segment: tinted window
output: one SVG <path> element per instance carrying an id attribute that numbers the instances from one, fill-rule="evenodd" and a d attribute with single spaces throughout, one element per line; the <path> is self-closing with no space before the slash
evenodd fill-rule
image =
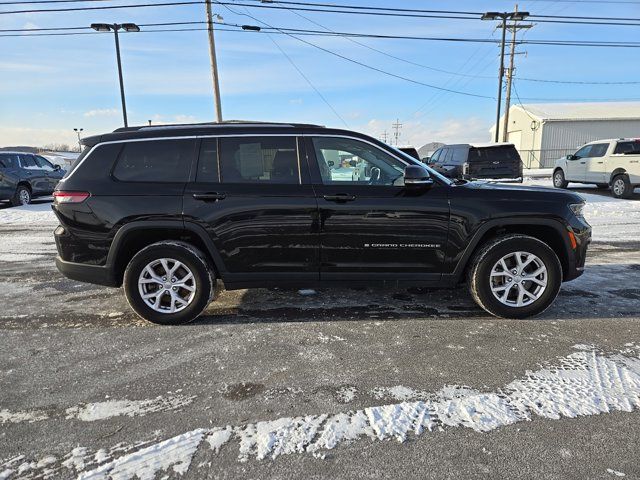
<path id="1" fill-rule="evenodd" d="M 36 162 L 39 167 L 45 170 L 51 171 L 55 170 L 52 164 L 44 158 L 39 156 L 34 156 Z"/>
<path id="2" fill-rule="evenodd" d="M 295 184 L 300 183 L 297 149 L 295 137 L 244 137 L 240 138 L 221 138 L 219 142 L 220 148 L 220 160 L 222 183 L 262 183 Z"/>
<path id="3" fill-rule="evenodd" d="M 9 154 L 1 154 L 0 157 L 0 167 L 3 168 L 16 168 L 17 166 L 17 155 Z"/>
<path id="4" fill-rule="evenodd" d="M 31 155 L 19 155 L 21 167 L 25 169 L 35 170 L 39 170 L 40 168 L 36 163 L 35 158 Z"/>
<path id="5" fill-rule="evenodd" d="M 615 154 L 640 154 L 640 141 L 628 141 L 626 142 L 618 142 L 618 143 L 614 151 Z"/>
<path id="6" fill-rule="evenodd" d="M 461 148 L 456 148 L 452 149 L 452 155 L 451 162 L 449 163 L 456 165 L 461 165 L 467 161 L 467 156 L 468 150 L 465 146 Z"/>
<path id="7" fill-rule="evenodd" d="M 153 141 L 125 142 L 113 173 L 117 180 L 139 182 L 187 182 L 195 145 L 193 140 L 159 140 Z"/>
<path id="8" fill-rule="evenodd" d="M 589 154 L 589 157 L 603 157 L 606 153 L 607 149 L 609 145 L 608 143 L 603 143 L 605 144 L 595 144 L 593 145 Z"/>
<path id="9" fill-rule="evenodd" d="M 352 139 L 340 138 L 319 137 L 313 139 L 314 148 L 323 184 L 340 184 L 344 182 L 379 185 L 394 185 L 396 181 L 403 178 L 405 163 L 377 148 L 367 143 Z"/>
<path id="10" fill-rule="evenodd" d="M 511 161 L 521 161 L 518 153 L 514 146 L 510 145 L 505 146 L 477 148 L 470 148 L 468 157 L 470 163 L 475 162 Z"/>
<path id="11" fill-rule="evenodd" d="M 450 164 L 452 157 L 452 153 L 453 153 L 451 148 L 446 148 L 441 155 L 439 163 L 447 165 Z"/>
<path id="12" fill-rule="evenodd" d="M 219 182 L 217 146 L 218 138 L 214 138 L 210 139 L 203 139 L 200 147 L 198 169 L 196 181 L 201 182 L 215 183 Z"/>
<path id="13" fill-rule="evenodd" d="M 575 154 L 574 156 L 578 158 L 582 158 L 589 157 L 591 151 L 592 145 L 586 145 L 578 150 Z"/>

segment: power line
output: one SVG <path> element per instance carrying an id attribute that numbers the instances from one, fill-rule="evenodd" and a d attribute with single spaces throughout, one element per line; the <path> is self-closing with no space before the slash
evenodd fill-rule
<path id="1" fill-rule="evenodd" d="M 347 128 L 350 128 L 348 124 L 345 120 L 337 111 L 327 99 L 296 64 L 292 59 L 282 48 L 275 40 L 271 35 L 268 35 L 269 38 L 296 70 L 303 78 L 309 85 L 318 95 L 322 100 L 333 112 L 342 122 Z"/>
<path id="2" fill-rule="evenodd" d="M 164 3 L 148 3 L 140 4 L 118 5 L 96 6 L 74 7 L 70 7 L 47 9 L 31 9 L 7 11 L 0 11 L 0 15 L 34 13 L 70 12 L 77 11 L 109 10 L 115 9 L 138 8 L 172 6 L 192 5 L 197 4 L 204 4 L 203 0 L 192 0 L 190 1 L 184 1 Z"/>

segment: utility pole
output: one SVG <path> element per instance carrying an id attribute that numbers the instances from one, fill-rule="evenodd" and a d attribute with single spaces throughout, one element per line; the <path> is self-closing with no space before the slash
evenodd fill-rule
<path id="1" fill-rule="evenodd" d="M 213 88 L 214 92 L 214 103 L 216 114 L 216 120 L 219 124 L 223 121 L 222 112 L 220 91 L 218 74 L 218 70 L 214 34 L 214 30 L 212 13 L 211 0 L 205 0 L 207 22 L 207 26 L 209 42 L 210 61 L 211 63 Z"/>
<path id="2" fill-rule="evenodd" d="M 507 20 L 510 19 L 514 21 L 523 19 L 529 16 L 529 12 L 519 12 L 487 12 L 481 16 L 481 20 L 501 20 L 502 35 L 501 40 L 500 65 L 498 79 L 499 79 L 498 86 L 495 132 L 494 140 L 497 144 L 499 140 L 499 134 L 500 118 L 502 98 L 502 92 L 504 73 L 504 59 L 507 24 Z"/>
<path id="3" fill-rule="evenodd" d="M 380 139 L 385 143 L 389 142 L 388 141 L 389 135 L 387 131 L 385 130 L 381 135 Z"/>
<path id="4" fill-rule="evenodd" d="M 395 146 L 398 146 L 399 142 L 400 132 L 401 127 L 402 129 L 403 124 L 399 123 L 399 118 L 397 118 L 396 122 L 392 124 L 392 128 L 394 129 L 394 138 Z"/>
<path id="5" fill-rule="evenodd" d="M 510 64 L 507 70 L 507 84 L 506 89 L 505 110 L 502 137 L 503 142 L 508 142 L 508 126 L 510 110 L 511 98 L 512 81 L 514 74 L 515 68 L 514 66 L 516 38 L 516 34 L 519 29 L 527 29 L 532 27 L 532 25 L 517 25 L 517 21 L 515 21 L 509 27 L 512 32 L 512 38 L 510 48 Z M 516 3 L 514 12 L 518 13 L 518 6 Z"/>

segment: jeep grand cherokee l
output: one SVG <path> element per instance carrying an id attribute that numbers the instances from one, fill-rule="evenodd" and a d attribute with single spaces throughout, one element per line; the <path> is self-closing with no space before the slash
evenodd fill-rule
<path id="1" fill-rule="evenodd" d="M 55 231 L 58 269 L 72 279 L 123 288 L 132 309 L 144 319 L 163 324 L 185 323 L 197 317 L 214 297 L 219 279 L 227 289 L 282 286 L 294 288 L 361 285 L 453 287 L 466 280 L 477 304 L 497 316 L 520 318 L 538 314 L 552 303 L 562 283 L 581 275 L 592 230 L 582 216 L 583 198 L 567 191 L 448 180 L 411 157 L 368 136 L 356 132 L 299 124 L 224 123 L 128 128 L 84 139 L 86 149 L 54 193 L 54 210 L 61 224 Z M 364 167 L 362 176 L 336 175 L 331 166 L 345 157 Z"/>

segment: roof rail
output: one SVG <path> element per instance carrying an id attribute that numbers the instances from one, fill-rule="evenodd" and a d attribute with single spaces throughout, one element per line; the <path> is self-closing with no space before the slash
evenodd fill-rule
<path id="1" fill-rule="evenodd" d="M 233 120 L 229 120 L 220 123 L 214 122 L 209 122 L 185 124 L 173 124 L 151 125 L 147 125 L 127 127 L 121 127 L 114 130 L 113 133 L 140 131 L 142 130 L 147 131 L 151 130 L 174 129 L 206 127 L 232 127 L 263 126 L 286 127 L 294 127 L 303 128 L 307 127 L 312 128 L 325 128 L 324 125 L 293 123 L 291 123 L 255 121 Z"/>

